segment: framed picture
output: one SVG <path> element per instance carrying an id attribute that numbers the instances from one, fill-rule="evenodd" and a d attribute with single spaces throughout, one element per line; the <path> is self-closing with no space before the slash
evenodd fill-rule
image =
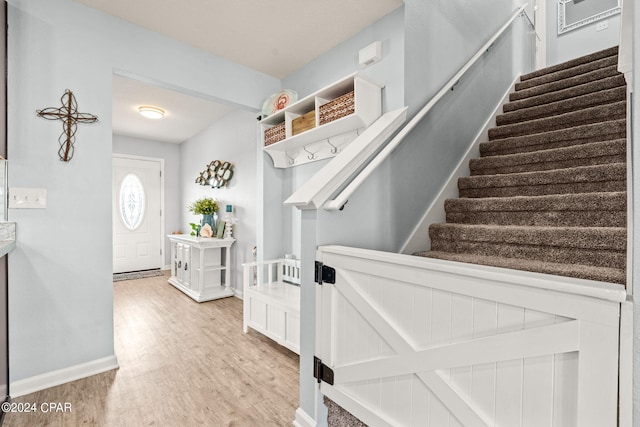
<path id="1" fill-rule="evenodd" d="M 621 12 L 621 0 L 558 0 L 558 34 L 562 34 L 578 28 L 606 18 Z"/>

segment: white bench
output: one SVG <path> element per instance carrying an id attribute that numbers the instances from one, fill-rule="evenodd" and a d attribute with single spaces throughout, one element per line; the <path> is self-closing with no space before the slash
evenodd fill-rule
<path id="1" fill-rule="evenodd" d="M 243 264 L 243 280 L 244 284 L 243 297 L 243 329 L 245 333 L 251 328 L 274 340 L 279 344 L 299 354 L 300 334 L 300 261 L 296 259 L 277 259 L 268 261 L 247 263 Z"/>

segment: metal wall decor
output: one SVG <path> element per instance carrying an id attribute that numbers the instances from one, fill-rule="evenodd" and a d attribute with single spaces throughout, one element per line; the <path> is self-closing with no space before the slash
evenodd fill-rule
<path id="1" fill-rule="evenodd" d="M 67 89 L 61 98 L 62 107 L 57 108 L 53 107 L 37 110 L 38 116 L 50 120 L 61 120 L 63 123 L 63 131 L 58 139 L 60 146 L 58 153 L 61 160 L 66 162 L 72 159 L 74 152 L 75 135 L 77 131 L 77 123 L 93 123 L 98 121 L 98 117 L 92 114 L 86 113 L 79 113 L 75 97 L 71 91 Z"/>
<path id="2" fill-rule="evenodd" d="M 196 178 L 195 183 L 204 186 L 210 186 L 213 188 L 220 188 L 226 186 L 233 176 L 233 164 L 227 161 L 215 160 L 208 164 L 205 170 L 201 172 L 199 176 Z"/>

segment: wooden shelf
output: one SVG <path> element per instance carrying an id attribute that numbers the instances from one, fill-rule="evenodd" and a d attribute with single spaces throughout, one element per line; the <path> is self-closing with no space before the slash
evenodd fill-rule
<path id="1" fill-rule="evenodd" d="M 333 157 L 357 136 L 357 131 L 367 127 L 380 117 L 382 109 L 381 102 L 381 85 L 372 82 L 354 73 L 308 96 L 260 121 L 261 135 L 261 141 L 264 146 L 265 130 L 284 122 L 285 128 L 285 139 L 264 147 L 265 152 L 269 154 L 276 168 L 284 168 Z M 320 106 L 352 91 L 354 92 L 355 111 L 351 114 L 331 122 L 320 125 Z M 316 126 L 293 136 L 292 120 L 315 110 Z"/>

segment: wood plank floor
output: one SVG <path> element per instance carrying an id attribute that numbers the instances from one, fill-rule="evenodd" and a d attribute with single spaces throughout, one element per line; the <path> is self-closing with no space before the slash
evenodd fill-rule
<path id="1" fill-rule="evenodd" d="M 291 426 L 298 404 L 299 363 L 297 355 L 254 331 L 242 334 L 242 301 L 234 297 L 198 304 L 167 283 L 169 276 L 114 282 L 114 307 L 115 349 L 120 368 L 115 370 L 17 398 L 13 402 L 35 402 L 38 407 L 45 402 L 71 403 L 72 411 L 64 413 L 7 413 L 3 426 L 165 426 Z"/>

